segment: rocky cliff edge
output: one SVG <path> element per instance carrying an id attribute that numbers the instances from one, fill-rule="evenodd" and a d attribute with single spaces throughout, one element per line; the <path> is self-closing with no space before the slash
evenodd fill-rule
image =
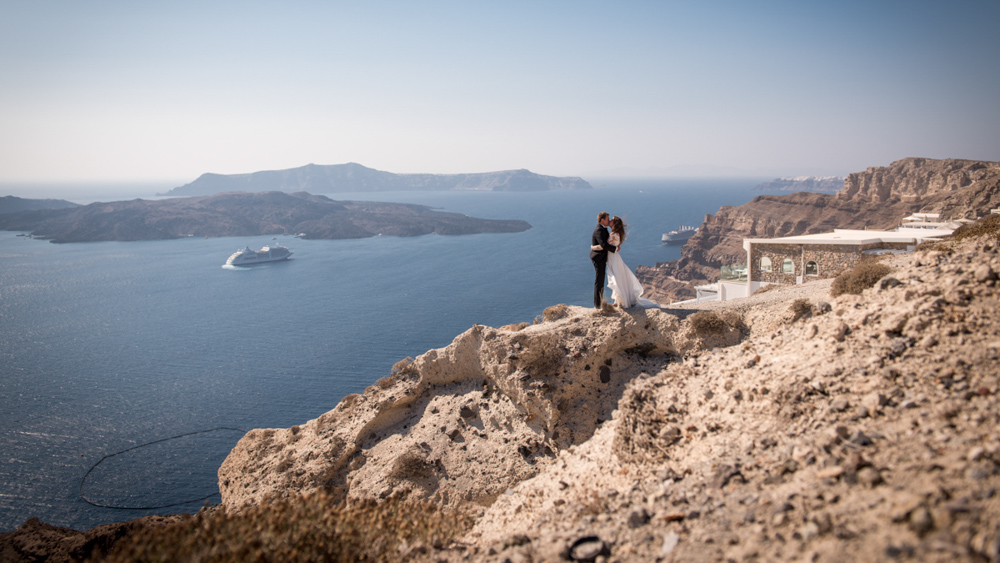
<path id="1" fill-rule="evenodd" d="M 454 541 L 395 545 L 388 560 L 427 561 L 886 561 L 1000 561 L 1000 407 L 997 403 L 1000 368 L 1000 218 L 991 218 L 986 233 L 889 258 L 893 271 L 859 295 L 830 296 L 830 279 L 762 292 L 748 299 L 698 305 L 703 310 L 671 309 L 612 311 L 596 315 L 587 309 L 554 305 L 539 323 L 496 328 L 475 326 L 444 348 L 398 364 L 391 375 L 315 420 L 291 429 L 254 430 L 246 435 L 219 470 L 225 505 L 173 523 L 132 521 L 136 527 L 171 527 L 170 540 L 150 543 L 160 560 L 184 542 L 173 558 L 232 560 L 287 540 L 292 560 L 299 523 L 275 512 L 268 527 L 236 520 L 253 504 L 284 496 L 291 503 L 307 503 L 295 493 L 322 488 L 337 498 L 377 499 L 394 494 L 434 502 L 446 513 L 473 514 L 475 525 Z M 129 544 L 134 533 L 118 526 L 85 534 L 29 522 L 16 532 L 0 535 L 0 552 L 5 560 L 70 560 L 87 545 Z M 326 522 L 322 537 L 331 537 L 337 525 Z M 375 524 L 348 520 L 346 526 Z"/>
<path id="2" fill-rule="evenodd" d="M 732 328 L 705 339 L 691 333 L 676 313 L 655 309 L 597 314 L 590 309 L 560 305 L 546 309 L 543 322 L 495 328 L 477 325 L 456 338 L 451 345 L 396 364 L 391 374 L 360 394 L 346 396 L 335 409 L 305 424 L 288 429 L 260 429 L 251 431 L 237 445 L 218 471 L 223 505 L 233 508 L 258 503 L 271 496 L 325 489 L 356 498 L 385 498 L 395 493 L 434 500 L 447 507 L 467 500 L 488 506 L 502 492 L 533 475 L 565 449 L 588 440 L 601 424 L 609 420 L 626 386 L 638 372 L 653 370 L 693 348 L 738 342 L 739 332 Z"/>
<path id="3" fill-rule="evenodd" d="M 586 309 L 557 307 L 540 324 L 502 329 L 475 326 L 446 348 L 426 353 L 362 395 L 345 398 L 335 410 L 296 429 L 253 431 L 243 439 L 220 470 L 225 505 L 234 509 L 265 497 L 318 487 L 339 488 L 341 495 L 381 497 L 401 491 L 440 502 L 445 510 L 470 500 L 481 506 L 475 528 L 460 542 L 421 553 L 432 560 L 751 560 L 998 560 L 1000 556 L 1000 442 L 997 398 L 1000 367 L 1000 288 L 997 238 L 971 239 L 895 259 L 895 271 L 862 294 L 830 298 L 827 282 L 768 292 L 733 304 L 728 321 L 682 310 L 631 310 L 598 317 Z M 738 331 L 733 313 L 753 324 Z M 698 331 L 716 335 L 716 342 L 695 338 Z"/>

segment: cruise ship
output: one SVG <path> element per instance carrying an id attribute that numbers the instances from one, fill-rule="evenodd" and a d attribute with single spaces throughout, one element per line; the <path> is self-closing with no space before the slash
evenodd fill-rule
<path id="1" fill-rule="evenodd" d="M 662 242 L 665 244 L 672 244 L 681 243 L 691 238 L 697 231 L 697 227 L 686 226 L 682 226 L 675 230 L 662 234 Z"/>
<path id="2" fill-rule="evenodd" d="M 289 259 L 292 253 L 289 249 L 279 244 L 274 244 L 264 247 L 257 252 L 247 247 L 236 252 L 231 255 L 226 262 L 226 265 L 233 266 L 241 266 L 285 260 Z"/>

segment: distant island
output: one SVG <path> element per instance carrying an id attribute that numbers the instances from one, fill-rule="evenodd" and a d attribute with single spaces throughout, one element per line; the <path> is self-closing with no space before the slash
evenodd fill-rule
<path id="1" fill-rule="evenodd" d="M 540 175 L 524 169 L 481 173 L 455 174 L 398 174 L 372 169 L 356 163 L 334 165 L 320 165 L 312 164 L 292 169 L 227 175 L 206 173 L 190 183 L 156 195 L 177 196 L 195 196 L 237 191 L 251 192 L 272 191 L 294 192 L 303 191 L 314 193 L 405 191 L 437 191 L 460 190 L 485 191 L 537 191 L 593 189 L 589 183 L 578 177 L 559 177 Z"/>
<path id="2" fill-rule="evenodd" d="M 34 237 L 61 243 L 76 242 L 162 240 L 192 236 L 209 237 L 293 234 L 312 239 L 354 239 L 381 235 L 394 236 L 415 236 L 427 234 L 449 235 L 523 232 L 532 226 L 523 220 L 496 220 L 475 218 L 460 214 L 436 211 L 424 205 L 357 201 L 335 201 L 324 196 L 300 192 L 290 194 L 272 191 L 257 193 L 228 193 L 211 196 L 176 198 L 154 201 L 140 199 L 87 205 L 63 209 L 25 211 L 0 215 L 0 230 L 31 232 Z"/>
<path id="3" fill-rule="evenodd" d="M 64 200 L 48 199 L 27 199 L 9 195 L 0 197 L 0 214 L 11 213 L 26 211 L 50 209 L 63 209 L 79 207 L 79 204 Z"/>
<path id="4" fill-rule="evenodd" d="M 845 177 L 831 176 L 818 177 L 812 176 L 798 176 L 794 177 L 783 177 L 759 184 L 752 189 L 756 191 L 808 192 L 814 192 L 830 194 L 835 194 L 844 187 Z"/>

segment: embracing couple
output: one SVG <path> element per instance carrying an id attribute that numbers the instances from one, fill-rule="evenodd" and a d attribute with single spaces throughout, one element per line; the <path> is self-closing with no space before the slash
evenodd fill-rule
<path id="1" fill-rule="evenodd" d="M 606 212 L 601 212 L 598 216 L 598 224 L 593 233 L 590 256 L 595 268 L 596 274 L 594 290 L 594 306 L 599 309 L 602 307 L 605 282 L 607 277 L 607 284 L 612 290 L 612 297 L 616 307 L 629 308 L 637 305 L 656 306 L 653 302 L 640 298 L 644 290 L 637 278 L 627 267 L 617 251 L 625 240 L 625 224 L 619 216 L 612 217 Z M 610 226 L 611 233 L 607 230 Z"/>

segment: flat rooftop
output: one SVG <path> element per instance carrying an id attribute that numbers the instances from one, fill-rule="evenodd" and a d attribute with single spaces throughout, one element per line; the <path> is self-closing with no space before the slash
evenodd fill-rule
<path id="1" fill-rule="evenodd" d="M 953 229 L 910 229 L 902 228 L 896 231 L 836 229 L 832 232 L 776 238 L 764 238 L 744 239 L 743 248 L 748 250 L 750 244 L 802 244 L 825 245 L 841 245 L 845 244 L 856 245 L 872 244 L 881 242 L 886 243 L 905 243 L 914 244 L 926 239 L 943 237 L 952 234 Z"/>

